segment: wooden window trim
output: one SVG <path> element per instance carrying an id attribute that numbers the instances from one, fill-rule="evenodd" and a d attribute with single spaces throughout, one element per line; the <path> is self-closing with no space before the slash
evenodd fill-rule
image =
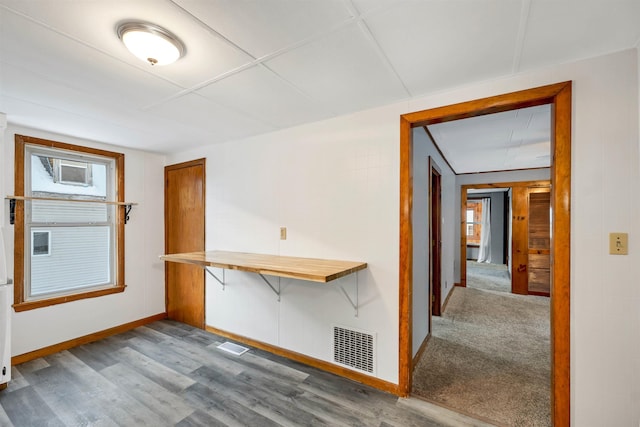
<path id="1" fill-rule="evenodd" d="M 116 209 L 116 255 L 115 286 L 108 288 L 76 293 L 38 300 L 25 301 L 24 294 L 24 259 L 25 255 L 24 234 L 25 220 L 23 200 L 16 200 L 14 235 L 14 311 L 19 312 L 74 301 L 123 292 L 125 288 L 124 275 L 124 207 Z M 25 148 L 27 144 L 72 151 L 112 158 L 115 162 L 116 201 L 124 203 L 124 154 L 70 144 L 21 135 L 15 135 L 15 173 L 14 196 L 24 196 Z"/>

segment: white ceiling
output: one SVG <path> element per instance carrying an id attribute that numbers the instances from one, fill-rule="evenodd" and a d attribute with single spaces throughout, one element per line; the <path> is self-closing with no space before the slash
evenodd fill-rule
<path id="1" fill-rule="evenodd" d="M 637 46 L 640 38 L 640 0 L 269 0 L 0 0 L 0 112 L 6 113 L 8 122 L 74 136 L 159 152 L 170 152 L 254 135 L 390 103 L 476 81 L 504 76 L 554 63 L 570 61 Z M 171 66 L 152 67 L 131 56 L 116 36 L 115 27 L 118 21 L 133 18 L 154 22 L 177 34 L 187 46 L 187 55 Z"/>
<path id="2" fill-rule="evenodd" d="M 550 141 L 551 129 L 550 104 L 543 105 L 436 124 L 427 127 L 433 138 L 455 173 L 469 173 L 550 167 Z"/>

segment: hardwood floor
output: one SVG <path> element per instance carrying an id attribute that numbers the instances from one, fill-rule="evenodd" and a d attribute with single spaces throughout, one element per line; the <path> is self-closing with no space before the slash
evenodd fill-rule
<path id="1" fill-rule="evenodd" d="M 15 366 L 9 387 L 0 393 L 0 426 L 226 426 L 306 426 L 319 425 L 342 426 L 477 426 L 483 424 L 466 417 L 415 399 L 403 399 L 298 363 L 255 349 L 240 356 L 231 355 L 215 348 L 226 339 L 174 321 L 160 321 L 109 338 Z"/>

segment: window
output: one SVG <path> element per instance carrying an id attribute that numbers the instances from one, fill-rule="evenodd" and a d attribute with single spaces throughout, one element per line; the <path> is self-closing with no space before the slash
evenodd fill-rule
<path id="1" fill-rule="evenodd" d="M 479 245 L 480 243 L 482 212 L 482 200 L 473 200 L 471 199 L 467 201 L 466 216 L 467 244 L 472 245 Z"/>
<path id="2" fill-rule="evenodd" d="M 122 174 L 125 159 L 122 154 L 16 135 L 16 175 L 25 179 L 16 181 L 15 194 L 26 198 L 16 204 L 15 241 L 15 310 L 19 311 L 124 291 L 124 243 L 123 208 L 110 202 L 124 200 Z"/>
<path id="3" fill-rule="evenodd" d="M 50 255 L 50 235 L 51 235 L 50 231 L 38 231 L 32 230 L 31 237 L 31 256 L 37 256 Z"/>
<path id="4" fill-rule="evenodd" d="M 51 159 L 53 164 L 55 165 L 55 175 L 56 181 L 65 184 L 69 184 L 86 186 L 90 186 L 92 183 L 92 164 L 88 162 L 82 162 L 60 159 Z"/>

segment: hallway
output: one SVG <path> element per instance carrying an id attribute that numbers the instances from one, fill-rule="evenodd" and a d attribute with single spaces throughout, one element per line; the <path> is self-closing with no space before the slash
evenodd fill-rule
<path id="1" fill-rule="evenodd" d="M 550 426 L 550 405 L 549 298 L 511 294 L 506 268 L 490 264 L 469 263 L 467 288 L 455 287 L 442 317 L 433 317 L 432 336 L 424 353 L 414 369 L 413 394 L 427 400 L 470 415 L 504 426 Z"/>

